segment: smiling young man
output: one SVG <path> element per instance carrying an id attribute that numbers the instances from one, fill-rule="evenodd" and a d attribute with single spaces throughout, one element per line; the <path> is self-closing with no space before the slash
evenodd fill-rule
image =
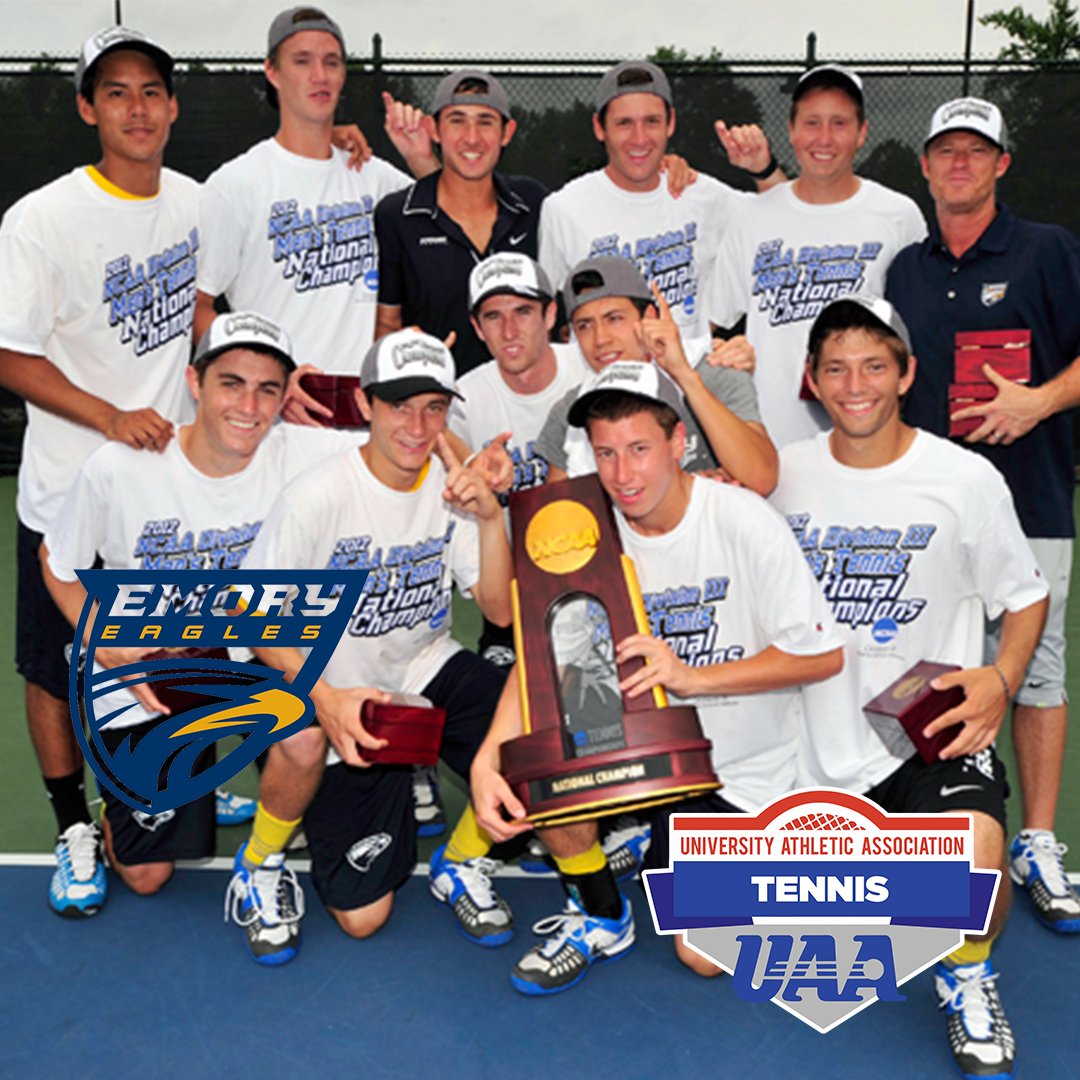
<path id="1" fill-rule="evenodd" d="M 367 762 L 364 752 L 387 745 L 363 727 L 360 708 L 367 699 L 386 702 L 392 693 L 420 694 L 447 712 L 441 756 L 462 777 L 489 724 L 506 673 L 457 644 L 450 635 L 452 585 L 473 595 L 482 613 L 499 626 L 510 622 L 510 554 L 500 505 L 481 477 L 456 461 L 445 434 L 451 399 L 456 395 L 452 357 L 441 341 L 409 329 L 382 338 L 371 347 L 361 368 L 358 403 L 370 426 L 370 438 L 359 450 L 349 449 L 288 485 L 267 517 L 245 565 L 250 568 L 279 566 L 367 570 L 370 574 L 349 627 L 312 691 L 318 723 L 271 747 L 260 784 L 260 800 L 251 837 L 238 852 L 227 907 L 244 931 L 247 951 L 260 964 L 277 965 L 293 959 L 299 947 L 300 887 L 284 863 L 284 847 L 303 817 L 316 891 L 342 930 L 356 939 L 372 935 L 391 916 L 395 891 L 411 874 L 417 858 L 410 769 Z M 486 945 L 510 938 L 510 910 L 494 897 L 485 871 L 488 865 L 459 846 L 480 836 L 470 812 L 433 863 L 431 887 L 436 898 L 452 907 L 465 933 Z M 304 663 L 298 649 L 257 649 L 258 658 L 291 674 Z"/>
<path id="2" fill-rule="evenodd" d="M 475 68 L 453 71 L 437 86 L 425 125 L 441 153 L 442 169 L 382 201 L 375 216 L 380 255 L 379 297 L 377 337 L 412 324 L 444 340 L 454 331 L 453 353 L 459 377 L 488 360 L 490 354 L 469 321 L 468 284 L 471 271 L 483 258 L 504 250 L 536 257 L 539 208 L 546 192 L 542 185 L 528 177 L 505 176 L 495 170 L 503 148 L 512 140 L 516 128 L 506 91 L 494 76 Z"/>
<path id="3" fill-rule="evenodd" d="M 506 446 L 516 468 L 511 490 L 524 490 L 546 481 L 549 465 L 537 449 L 536 441 L 548 412 L 557 400 L 580 384 L 589 370 L 576 344 L 551 343 L 550 336 L 556 317 L 555 292 L 547 275 L 537 263 L 524 254 L 509 252 L 491 256 L 476 266 L 469 278 L 471 323 L 489 351 L 491 359 L 457 380 L 465 400 L 455 400 L 451 407 L 450 425 L 468 446 L 481 448 L 507 431 L 511 434 Z"/>
<path id="4" fill-rule="evenodd" d="M 7 211 L 0 229 L 0 383 L 26 399 L 28 422 L 23 443 L 17 496 L 18 544 L 17 668 L 25 680 L 27 725 L 58 824 L 57 868 L 50 885 L 50 905 L 63 916 L 93 915 L 105 901 L 105 885 L 98 831 L 91 821 L 83 789 L 83 761 L 74 735 L 67 700 L 68 666 L 63 653 L 72 631 L 45 591 L 36 553 L 83 461 L 109 439 L 140 450 L 163 451 L 190 407 L 183 376 L 190 349 L 198 227 L 198 194 L 194 182 L 163 167 L 164 150 L 178 112 L 169 53 L 137 31 L 117 26 L 93 36 L 82 47 L 74 76 L 79 116 L 97 131 L 102 155 L 95 166 L 81 167 L 23 198 Z"/>
<path id="5" fill-rule="evenodd" d="M 370 158 L 358 173 L 348 166 L 348 154 L 332 145 L 334 117 L 346 80 L 345 42 L 340 26 L 319 8 L 300 6 L 279 13 L 269 27 L 265 68 L 268 101 L 280 114 L 278 131 L 211 174 L 202 190 L 203 246 L 200 252 L 196 328 L 200 334 L 215 316 L 214 298 L 224 295 L 232 308 L 272 311 L 290 329 L 302 367 L 293 378 L 285 413 L 289 420 L 314 423 L 307 410 L 317 415 L 325 411 L 296 385 L 306 369 L 353 374 L 374 336 L 379 270 L 373 219 L 375 206 L 384 196 L 407 186 L 412 178 L 382 159 Z"/>
<path id="6" fill-rule="evenodd" d="M 678 394 L 655 366 L 623 361 L 608 366 L 578 394 L 569 422 L 587 431 L 601 483 L 615 508 L 620 540 L 635 565 L 652 634 L 635 634 L 615 644 L 615 662 L 644 658 L 649 662 L 618 685 L 631 698 L 659 686 L 698 709 L 706 735 L 713 741 L 713 763 L 725 786 L 722 794 L 668 806 L 654 816 L 646 866 L 668 866 L 667 820 L 670 812 L 750 812 L 794 787 L 798 733 L 794 687 L 838 672 L 841 650 L 826 605 L 783 522 L 758 496 L 734 486 L 696 478 L 681 467 L 687 432 L 677 413 Z M 538 831 L 561 872 L 569 899 L 562 915 L 535 927 L 552 936 L 522 957 L 511 978 L 516 988 L 532 996 L 568 989 L 585 976 L 591 963 L 624 954 L 634 941 L 630 903 L 619 894 L 592 821 Z M 511 675 L 488 736 L 473 762 L 472 787 L 477 820 L 494 838 L 506 839 L 530 828 L 520 821 L 525 811 L 499 773 L 499 746 L 522 731 L 518 680 Z M 697 595 L 691 618 L 667 619 L 666 598 Z M 679 941 L 675 949 L 682 962 L 702 975 L 719 973 Z M 709 634 L 678 629 L 689 624 L 717 628 Z M 573 640 L 569 627 L 555 627 L 553 636 Z M 555 644 L 555 653 L 566 662 L 572 650 Z"/>
<path id="7" fill-rule="evenodd" d="M 557 288 L 562 288 L 569 270 L 580 261 L 598 255 L 617 255 L 632 259 L 646 278 L 657 282 L 682 333 L 701 337 L 711 332 L 703 302 L 728 225 L 752 197 L 703 174 L 675 196 L 663 178 L 664 159 L 677 122 L 669 80 L 660 68 L 646 61 L 626 61 L 605 72 L 597 89 L 592 131 L 607 153 L 607 166 L 571 181 L 545 201 L 541 215 L 540 262 Z M 724 145 L 733 163 L 748 170 L 763 191 L 784 179 L 759 128 L 752 125 L 724 132 Z"/>
<path id="8" fill-rule="evenodd" d="M 745 314 L 748 337 L 757 354 L 755 376 L 765 428 L 777 446 L 813 435 L 827 423 L 819 407 L 801 398 L 807 328 L 828 301 L 854 291 L 884 292 L 885 271 L 898 251 L 926 235 L 922 216 L 912 200 L 854 173 L 854 159 L 868 137 L 862 82 L 856 72 L 826 64 L 803 74 L 793 94 L 787 132 L 799 166 L 799 177 L 745 203 L 727 234 L 719 259 L 714 291 L 706 300 L 708 318 L 721 326 L 731 326 Z"/>
<path id="9" fill-rule="evenodd" d="M 1048 589 L 1020 528 L 1009 492 L 998 473 L 976 455 L 901 421 L 901 400 L 918 378 L 906 327 L 888 302 L 862 294 L 832 302 L 815 320 L 809 337 L 808 377 L 834 426 L 830 432 L 786 447 L 781 454 L 781 479 L 771 501 L 785 514 L 831 607 L 845 643 L 845 668 L 839 676 L 803 689 L 804 724 L 799 753 L 799 785 L 837 787 L 867 795 L 890 813 L 971 813 L 975 830 L 974 866 L 997 871 L 1004 867 L 1006 778 L 992 745 L 1042 630 Z M 1005 877 L 999 889 L 986 938 L 972 936 L 936 970 L 937 991 L 947 1015 L 950 1048 L 961 1071 L 970 1078 L 1012 1076 L 1016 1046 L 996 989 L 989 946 L 1005 924 L 1011 894 Z M 867 722 L 862 708 L 915 664 L 924 660 L 955 664 L 962 669 L 937 678 L 934 688 L 962 687 L 965 700 L 926 726 L 927 737 L 958 723 L 962 727 L 933 764 L 887 745 Z M 1002 632 L 993 662 L 983 663 L 983 624 L 986 616 L 1002 619 Z"/>
<path id="10" fill-rule="evenodd" d="M 182 426 L 161 454 L 148 454 L 112 441 L 86 460 L 45 536 L 41 557 L 46 586 L 71 626 L 77 625 L 87 593 L 75 573 L 101 559 L 105 569 L 194 569 L 239 567 L 282 483 L 351 441 L 341 433 L 276 424 L 293 361 L 289 336 L 270 319 L 250 311 L 219 316 L 202 339 L 185 379 L 197 406 L 193 423 Z M 175 810 L 152 817 L 106 795 L 103 831 L 111 867 L 131 889 L 143 895 L 157 892 L 171 877 L 175 859 L 208 857 L 214 850 L 215 798 L 213 793 Z M 134 706 L 103 728 L 103 737 L 113 750 L 129 740 L 138 743 L 166 710 L 152 694 L 140 694 L 136 704 L 130 692 L 122 689 L 97 702 L 98 715 Z M 105 668 L 136 661 L 152 649 L 98 649 L 96 659 Z"/>
<path id="11" fill-rule="evenodd" d="M 1068 720 L 1065 623 L 1075 531 L 1073 500 L 1075 487 L 1074 410 L 1080 399 L 1080 242 L 1061 227 L 1019 220 L 997 198 L 997 185 L 1012 165 L 1004 119 L 994 103 L 967 97 L 941 105 L 932 117 L 921 162 L 935 206 L 935 219 L 928 240 L 901 253 L 890 270 L 886 292 L 910 326 L 915 347 L 924 362 L 904 413 L 909 422 L 944 436 L 948 431 L 957 332 L 988 330 L 1027 330 L 1030 334 L 1030 381 L 1025 385 L 1007 380 L 987 365 L 982 374 L 997 389 L 995 398 L 955 413 L 979 424 L 966 441 L 1001 472 L 1014 498 L 1021 523 L 1050 585 L 1051 601 L 1045 631 L 1014 702 L 1011 727 L 1023 805 L 1022 828 L 1010 846 L 1013 880 L 1025 886 L 1039 920 L 1058 933 L 1080 933 L 1080 896 L 1068 880 L 1054 828 L 1063 767 Z"/>
<path id="12" fill-rule="evenodd" d="M 588 370 L 576 345 L 550 342 L 556 315 L 555 293 L 546 274 L 532 259 L 522 253 L 508 252 L 490 256 L 475 267 L 469 281 L 471 323 L 493 358 L 457 380 L 463 399 L 454 399 L 449 424 L 466 445 L 479 449 L 510 433 L 505 445 L 513 463 L 514 473 L 511 491 L 524 490 L 546 482 L 549 464 L 537 450 L 536 439 L 552 404 L 582 382 Z M 500 632 L 486 622 L 479 647 L 481 654 L 504 666 L 513 663 L 513 637 L 509 628 Z"/>
<path id="13" fill-rule="evenodd" d="M 693 472 L 720 468 L 733 479 L 764 495 L 771 491 L 776 481 L 776 453 L 760 422 L 753 382 L 748 370 L 712 363 L 708 337 L 684 342 L 670 309 L 659 288 L 650 287 L 633 262 L 617 256 L 597 256 L 578 263 L 568 276 L 564 289 L 565 309 L 581 352 L 594 375 L 619 359 L 656 363 L 678 388 L 680 417 L 686 427 L 684 467 Z M 596 468 L 585 432 L 569 424 L 568 415 L 577 394 L 576 387 L 554 404 L 537 439 L 536 448 L 549 464 L 549 479 L 556 480 L 590 473 Z M 720 348 L 721 358 L 753 355 L 742 337 L 726 341 Z M 700 357 L 692 366 L 687 354 Z"/>

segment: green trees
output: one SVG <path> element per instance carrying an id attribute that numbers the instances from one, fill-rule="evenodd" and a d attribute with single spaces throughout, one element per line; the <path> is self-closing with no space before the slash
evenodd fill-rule
<path id="1" fill-rule="evenodd" d="M 1080 20 L 1069 0 L 1052 0 L 1047 18 L 1041 21 L 1017 6 L 1007 11 L 996 11 L 980 18 L 981 23 L 1005 30 L 1013 40 L 999 54 L 998 60 L 1008 63 L 987 77 L 983 95 L 1001 107 L 1008 125 L 1014 163 L 1003 183 L 1002 194 L 1014 210 L 1033 219 L 1061 224 L 1080 233 L 1080 218 L 1075 197 L 1075 178 L 1080 167 L 1080 70 L 1075 61 L 1080 58 Z"/>

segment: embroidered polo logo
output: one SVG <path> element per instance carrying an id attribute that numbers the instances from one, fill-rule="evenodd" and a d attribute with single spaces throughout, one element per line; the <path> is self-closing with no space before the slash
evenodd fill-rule
<path id="1" fill-rule="evenodd" d="M 981 301 L 984 307 L 990 307 L 1004 299 L 1008 288 L 1008 282 L 1003 282 L 999 283 L 984 283 L 982 287 L 981 296 Z"/>

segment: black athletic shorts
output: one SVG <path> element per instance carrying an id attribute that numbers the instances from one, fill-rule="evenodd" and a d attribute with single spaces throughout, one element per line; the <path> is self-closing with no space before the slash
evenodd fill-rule
<path id="1" fill-rule="evenodd" d="M 972 755 L 954 759 L 939 760 L 927 766 L 917 754 L 910 758 L 889 776 L 864 794 L 889 813 L 934 813 L 958 811 L 980 811 L 989 815 L 1006 829 L 1006 801 L 1009 791 L 1004 765 L 991 747 Z"/>
<path id="2" fill-rule="evenodd" d="M 719 792 L 705 795 L 655 807 L 649 813 L 647 818 L 651 831 L 651 840 L 643 861 L 643 869 L 668 869 L 670 865 L 669 821 L 672 814 L 744 814 L 744 811 L 725 800 Z"/>
<path id="3" fill-rule="evenodd" d="M 74 630 L 53 601 L 44 581 L 39 555 L 43 535 L 30 529 L 20 521 L 18 525 L 17 560 L 16 666 L 19 673 L 26 681 L 42 688 L 57 698 L 67 701 L 69 667 L 64 648 L 73 641 Z"/>
<path id="4" fill-rule="evenodd" d="M 416 864 L 417 850 L 412 798 L 412 769 L 408 766 L 373 765 L 365 769 L 339 763 L 328 768 L 303 822 L 311 858 L 311 873 L 314 886 L 325 905 L 344 912 L 369 905 L 404 884 Z M 508 672 L 463 649 L 449 659 L 421 693 L 435 705 L 447 711 L 440 756 L 467 783 L 473 757 L 487 733 Z"/>
<path id="5" fill-rule="evenodd" d="M 172 862 L 178 859 L 197 859 L 214 855 L 216 823 L 214 791 L 184 806 L 155 815 L 135 810 L 109 792 L 102 790 L 106 815 L 111 831 L 115 856 L 121 864 L 131 866 L 156 862 Z M 105 728 L 99 734 L 111 755 L 130 737 L 135 745 L 160 721 L 150 720 L 140 724 L 114 729 Z M 200 771 L 213 765 L 216 757 L 212 744 L 197 758 L 196 771 Z"/>

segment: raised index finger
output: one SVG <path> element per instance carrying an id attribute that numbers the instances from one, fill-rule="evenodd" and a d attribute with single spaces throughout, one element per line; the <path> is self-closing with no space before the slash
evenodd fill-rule
<path id="1" fill-rule="evenodd" d="M 729 144 L 733 137 L 732 133 L 724 120 L 719 119 L 714 122 L 714 131 L 726 152 L 729 147 Z"/>
<path id="2" fill-rule="evenodd" d="M 461 463 L 458 459 L 445 435 L 441 432 L 436 436 L 435 447 L 437 452 L 448 472 L 461 467 Z"/>
<path id="3" fill-rule="evenodd" d="M 650 288 L 655 298 L 659 316 L 662 320 L 670 319 L 671 315 L 670 307 L 663 294 L 654 280 L 650 282 Z"/>

